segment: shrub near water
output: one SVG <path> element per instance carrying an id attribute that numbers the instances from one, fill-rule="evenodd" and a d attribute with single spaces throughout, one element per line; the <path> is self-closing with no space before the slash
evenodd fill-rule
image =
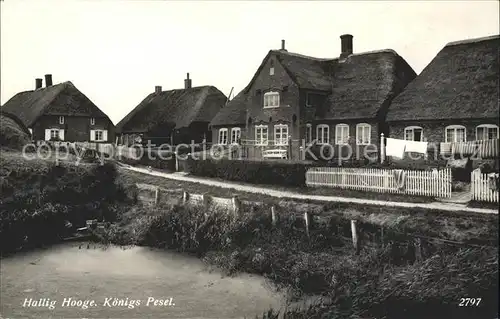
<path id="1" fill-rule="evenodd" d="M 126 192 L 114 182 L 117 174 L 116 169 L 113 165 L 107 164 L 89 169 L 82 167 L 51 166 L 44 170 L 34 170 L 29 167 L 9 172 L 7 176 L 0 176 L 0 191 L 2 195 L 0 202 L 1 218 L 0 223 L 0 251 L 5 253 L 16 249 L 29 247 L 39 244 L 49 243 L 57 241 L 63 236 L 68 236 L 74 228 L 83 226 L 86 219 L 94 219 L 114 221 L 118 204 L 128 201 Z M 68 222 L 74 224 L 73 228 L 68 228 Z"/>

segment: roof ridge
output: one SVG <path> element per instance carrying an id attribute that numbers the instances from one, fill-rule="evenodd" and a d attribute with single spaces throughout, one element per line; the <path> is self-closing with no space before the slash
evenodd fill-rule
<path id="1" fill-rule="evenodd" d="M 330 61 L 332 62 L 339 59 L 339 57 L 331 58 L 321 58 L 310 56 L 305 55 L 298 53 L 291 52 L 278 50 L 271 50 L 272 52 L 280 54 L 283 54 L 296 57 L 303 58 L 320 62 L 326 62 Z M 395 50 L 391 49 L 382 49 L 378 50 L 375 50 L 367 51 L 356 53 L 349 55 L 349 57 L 354 56 L 359 56 L 371 54 L 384 53 L 391 53 L 397 56 L 398 56 L 398 54 Z"/>
<path id="2" fill-rule="evenodd" d="M 496 39 L 500 39 L 500 35 L 493 35 L 491 36 L 490 36 L 475 38 L 461 40 L 449 42 L 445 45 L 445 47 L 457 45 L 468 44 L 470 44 L 485 41 L 493 40 Z"/>

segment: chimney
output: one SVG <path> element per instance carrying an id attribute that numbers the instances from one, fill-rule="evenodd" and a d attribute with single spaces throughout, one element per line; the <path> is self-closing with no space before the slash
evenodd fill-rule
<path id="1" fill-rule="evenodd" d="M 281 49 L 279 50 L 283 51 L 287 51 L 285 48 L 285 40 L 281 40 Z"/>
<path id="2" fill-rule="evenodd" d="M 42 84 L 43 86 L 42 82 L 44 80 L 40 78 L 36 78 L 36 90 L 42 88 Z"/>
<path id="3" fill-rule="evenodd" d="M 340 58 L 345 58 L 352 54 L 353 52 L 353 40 L 352 42 L 353 36 L 349 34 L 345 34 L 340 36 L 341 40 L 341 53 Z"/>
<path id="4" fill-rule="evenodd" d="M 162 92 L 162 87 L 160 86 L 155 86 L 155 93 L 157 94 Z"/>
<path id="5" fill-rule="evenodd" d="M 189 73 L 187 73 L 187 77 L 184 81 L 185 85 L 185 89 L 188 89 L 192 87 L 192 81 L 189 77 Z"/>
<path id="6" fill-rule="evenodd" d="M 52 86 L 52 76 L 51 74 L 47 74 L 46 73 L 45 78 L 46 87 Z"/>

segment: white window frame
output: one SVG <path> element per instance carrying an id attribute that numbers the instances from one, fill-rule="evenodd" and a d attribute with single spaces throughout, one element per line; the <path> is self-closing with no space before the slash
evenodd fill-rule
<path id="1" fill-rule="evenodd" d="M 63 116 L 59 116 L 59 124 L 64 124 L 65 122 L 65 117 Z"/>
<path id="2" fill-rule="evenodd" d="M 462 142 L 466 142 L 467 140 L 467 131 L 465 126 L 461 125 L 450 125 L 446 127 L 445 128 L 445 142 L 448 143 L 454 143 L 458 142 L 456 140 L 457 133 L 456 135 L 457 130 L 462 129 L 463 129 L 464 133 L 464 141 Z M 454 134 L 453 133 L 454 140 L 452 141 L 450 141 L 448 134 L 448 130 L 453 130 Z"/>
<path id="3" fill-rule="evenodd" d="M 404 129 L 404 140 L 413 141 L 415 141 L 414 132 L 415 134 L 415 129 L 417 129 L 421 130 L 421 136 L 419 141 L 417 142 L 421 142 L 424 141 L 424 136 L 423 132 L 424 132 L 423 128 L 419 126 L 409 126 Z M 411 132 L 411 139 L 407 139 L 407 133 L 410 132 Z"/>
<path id="4" fill-rule="evenodd" d="M 344 123 L 340 123 L 342 124 L 337 124 L 335 127 L 335 137 L 336 145 L 347 145 L 349 142 L 349 125 Z"/>
<path id="5" fill-rule="evenodd" d="M 496 139 L 497 138 L 498 140 L 499 136 L 499 131 L 500 131 L 498 126 L 494 124 L 481 124 L 476 127 L 476 140 L 485 140 L 481 138 L 479 138 L 478 133 L 478 129 L 483 128 L 481 129 L 486 130 L 482 132 L 486 132 L 487 138 L 489 135 L 488 129 L 496 129 L 497 133 Z M 489 139 L 488 137 L 487 139 Z"/>
<path id="6" fill-rule="evenodd" d="M 54 138 L 60 139 L 60 129 L 59 129 L 53 128 L 55 129 L 50 129 L 50 140 L 52 140 Z M 53 132 L 57 132 L 57 134 L 53 134 Z"/>
<path id="7" fill-rule="evenodd" d="M 95 118 L 93 117 L 91 118 L 90 119 L 90 125 L 95 125 Z"/>
<path id="8" fill-rule="evenodd" d="M 270 67 L 269 71 L 270 70 L 269 74 L 271 75 L 269 76 L 273 76 L 274 74 L 274 70 L 275 72 L 274 67 Z"/>
<path id="9" fill-rule="evenodd" d="M 276 91 L 272 91 L 264 94 L 263 98 L 263 102 L 264 108 L 276 108 L 280 106 L 280 93 Z"/>
<path id="10" fill-rule="evenodd" d="M 241 137 L 241 128 L 237 127 L 235 127 L 231 129 L 231 144 L 238 144 Z"/>
<path id="11" fill-rule="evenodd" d="M 98 142 L 103 141 L 104 141 L 104 131 L 102 130 L 94 130 L 94 140 Z M 101 136 L 101 138 L 98 138 L 98 132 Z"/>
<path id="12" fill-rule="evenodd" d="M 256 125 L 255 128 L 255 144 L 261 146 L 269 145 L 268 144 L 268 126 L 266 125 Z M 260 130 L 260 138 L 256 137 L 259 135 L 258 133 Z M 265 135 L 265 139 L 264 140 L 264 135 Z M 265 130 L 265 134 L 264 133 Z"/>
<path id="13" fill-rule="evenodd" d="M 370 145 L 371 143 L 371 125 L 367 123 L 360 123 L 356 125 L 356 145 Z M 365 140 L 364 138 L 361 142 L 360 139 L 360 137 L 359 135 L 361 129 L 361 135 L 363 135 L 366 130 L 367 130 L 368 134 L 367 135 L 367 139 Z M 360 136 L 362 137 L 364 137 L 364 136 Z"/>
<path id="14" fill-rule="evenodd" d="M 310 124 L 306 124 L 305 139 L 305 143 L 306 145 L 310 145 L 312 142 L 312 125 Z"/>
<path id="15" fill-rule="evenodd" d="M 275 145 L 281 146 L 286 145 L 288 145 L 289 134 L 288 125 L 284 124 L 278 124 L 274 125 L 274 137 Z M 277 140 L 276 136 L 279 134 L 280 137 Z"/>
<path id="16" fill-rule="evenodd" d="M 221 145 L 226 145 L 228 141 L 228 129 L 226 128 L 220 128 L 218 132 L 218 144 Z"/>
<path id="17" fill-rule="evenodd" d="M 330 128 L 329 125 L 325 124 L 318 124 L 316 128 L 316 136 L 317 144 L 328 144 L 330 139 L 329 128 Z M 327 139 L 328 140 L 324 141 L 324 130 L 326 130 L 327 134 Z M 321 130 L 321 135 L 320 133 Z"/>

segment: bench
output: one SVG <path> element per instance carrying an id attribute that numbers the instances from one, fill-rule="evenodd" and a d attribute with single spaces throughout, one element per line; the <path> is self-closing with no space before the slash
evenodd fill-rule
<path id="1" fill-rule="evenodd" d="M 262 152 L 262 156 L 265 158 L 276 159 L 287 159 L 287 150 L 281 149 L 273 149 L 271 150 L 266 150 Z"/>

